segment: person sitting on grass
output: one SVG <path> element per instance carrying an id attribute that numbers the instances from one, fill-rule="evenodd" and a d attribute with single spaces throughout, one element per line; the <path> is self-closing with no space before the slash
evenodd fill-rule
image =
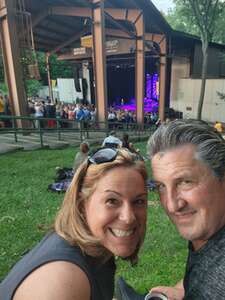
<path id="1" fill-rule="evenodd" d="M 116 133 L 114 130 L 110 132 L 109 136 L 107 136 L 104 140 L 102 144 L 102 147 L 104 147 L 117 148 L 122 146 L 122 142 L 117 136 L 116 138 Z"/>
<path id="2" fill-rule="evenodd" d="M 123 133 L 122 146 L 122 147 L 127 148 L 129 151 L 130 149 L 130 152 L 134 153 L 139 154 L 140 150 L 139 149 L 135 149 L 134 145 L 129 141 L 129 136 L 126 132 L 124 135 Z"/>
<path id="3" fill-rule="evenodd" d="M 115 255 L 136 263 L 138 252 L 145 235 L 147 212 L 147 190 L 146 185 L 147 173 L 143 161 L 137 160 L 135 155 L 124 149 L 103 148 L 92 154 L 77 170 L 69 189 L 66 194 L 62 205 L 55 220 L 54 230 L 47 234 L 42 241 L 18 262 L 0 285 L 0 298 L 6 300 L 22 300 L 29 299 L 36 300 L 40 299 L 49 300 L 109 300 L 113 299 L 115 266 L 114 261 Z"/>
<path id="4" fill-rule="evenodd" d="M 79 167 L 82 162 L 88 157 L 89 146 L 88 142 L 82 142 L 80 145 L 80 151 L 77 152 L 74 160 L 73 167 L 74 168 L 62 167 L 57 166 L 56 169 L 56 173 L 55 182 L 48 185 L 48 191 L 57 192 L 66 192 L 66 191 L 70 185 L 75 172 Z"/>
<path id="5" fill-rule="evenodd" d="M 75 172 L 83 161 L 86 159 L 87 159 L 89 150 L 89 146 L 88 142 L 85 142 L 85 141 L 80 144 L 80 151 L 76 153 L 76 154 L 73 165 L 73 170 L 74 174 Z"/>

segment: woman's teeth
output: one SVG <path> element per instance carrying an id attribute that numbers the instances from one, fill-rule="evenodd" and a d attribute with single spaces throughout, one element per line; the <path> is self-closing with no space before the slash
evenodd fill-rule
<path id="1" fill-rule="evenodd" d="M 131 235 L 134 231 L 134 229 L 125 231 L 117 229 L 111 229 L 112 232 L 114 236 L 119 237 L 127 237 Z"/>

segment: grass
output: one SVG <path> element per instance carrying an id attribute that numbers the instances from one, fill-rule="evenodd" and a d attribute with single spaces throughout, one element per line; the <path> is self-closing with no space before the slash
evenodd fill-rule
<path id="1" fill-rule="evenodd" d="M 35 245 L 45 233 L 48 226 L 53 222 L 55 214 L 63 198 L 63 194 L 52 193 L 47 191 L 48 184 L 52 182 L 55 175 L 55 166 L 71 166 L 76 150 L 71 147 L 61 150 L 41 150 L 29 152 L 17 152 L 0 156 L 0 235 L 1 239 L 0 248 L 0 282 L 13 265 L 24 253 Z M 159 205 L 159 201 L 156 193 L 152 192 L 149 195 L 150 205 L 148 211 L 149 217 L 145 242 L 140 255 L 139 264 L 131 269 L 129 263 L 117 259 L 117 275 L 122 276 L 140 292 L 144 292 L 152 286 L 161 285 L 169 285 L 174 284 L 183 276 L 186 257 L 186 243 L 180 238 L 175 229 Z M 144 155 L 145 152 L 145 143 L 138 143 L 134 145 L 139 148 Z"/>

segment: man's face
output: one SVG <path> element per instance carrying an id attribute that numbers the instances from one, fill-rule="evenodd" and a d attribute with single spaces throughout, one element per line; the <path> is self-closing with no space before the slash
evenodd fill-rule
<path id="1" fill-rule="evenodd" d="M 195 158 L 195 148 L 191 145 L 186 145 L 181 147 L 167 151 L 161 154 L 159 153 L 155 154 L 152 160 L 152 165 L 153 175 L 157 185 L 160 197 L 161 204 L 172 221 L 176 226 L 181 235 L 186 239 L 192 241 L 195 251 L 203 246 L 211 236 L 221 228 L 225 223 L 225 178 L 221 182 L 215 177 L 210 169 L 203 163 Z"/>

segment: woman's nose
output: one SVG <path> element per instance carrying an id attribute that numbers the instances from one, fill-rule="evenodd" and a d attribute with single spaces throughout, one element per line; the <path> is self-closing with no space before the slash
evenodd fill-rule
<path id="1" fill-rule="evenodd" d="M 124 205 L 121 209 L 119 215 L 119 220 L 122 221 L 127 224 L 132 224 L 136 219 L 135 213 L 133 207 L 132 209 L 131 205 Z"/>

